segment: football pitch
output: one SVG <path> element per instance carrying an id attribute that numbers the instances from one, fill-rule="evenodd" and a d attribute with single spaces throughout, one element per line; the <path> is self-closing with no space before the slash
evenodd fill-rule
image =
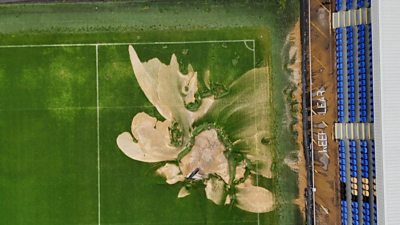
<path id="1" fill-rule="evenodd" d="M 286 118 L 285 98 L 283 91 L 289 83 L 288 77 L 276 78 L 277 74 L 284 74 L 282 58 L 283 39 L 274 37 L 273 27 L 252 29 L 236 28 L 206 32 L 200 30 L 177 32 L 162 31 L 70 33 L 46 33 L 26 31 L 4 38 L 0 45 L 0 224 L 29 225 L 127 224 L 136 225 L 172 225 L 177 224 L 210 225 L 227 224 L 232 225 L 303 224 L 299 208 L 294 202 L 299 193 L 297 185 L 298 174 L 283 164 L 284 158 L 296 148 L 291 130 L 279 124 Z M 172 55 L 176 55 L 181 73 L 186 74 L 190 70 L 189 65 L 197 72 L 199 92 L 208 89 L 207 78 L 224 93 L 247 72 L 261 67 L 270 68 L 265 73 L 267 82 L 254 76 L 254 80 L 251 84 L 244 83 L 231 90 L 232 94 L 243 89 L 248 90 L 256 106 L 260 100 L 265 100 L 262 106 L 267 118 L 256 117 L 254 124 L 256 131 L 263 120 L 268 120 L 267 145 L 272 151 L 272 177 L 268 178 L 253 173 L 255 185 L 266 188 L 275 195 L 274 210 L 264 213 L 251 213 L 228 204 L 217 205 L 207 198 L 203 185 L 194 185 L 189 196 L 177 198 L 182 186 L 166 184 L 165 178 L 156 174 L 162 163 L 146 163 L 134 160 L 126 156 L 117 145 L 117 137 L 123 132 L 131 130 L 131 119 L 141 111 L 160 121 L 166 120 L 149 99 L 135 76 L 128 51 L 128 46 L 133 46 L 142 62 L 156 58 L 168 66 Z M 244 120 L 236 111 L 229 115 L 208 114 L 194 125 L 213 123 L 224 128 L 227 135 L 233 138 Z M 265 95 L 261 96 L 251 89 L 262 85 Z M 219 114 L 229 113 L 229 110 L 221 110 Z M 23 39 L 26 33 L 31 39 Z M 227 109 L 232 104 L 224 103 Z"/>
<path id="2" fill-rule="evenodd" d="M 107 224 L 119 224 L 112 218 L 124 218 L 132 224 L 180 224 L 179 219 L 185 224 L 255 224 L 259 223 L 259 215 L 240 216 L 226 208 L 222 210 L 205 201 L 203 193 L 194 194 L 186 200 L 176 200 L 178 189 L 170 186 L 154 175 L 156 169 L 129 159 L 119 151 L 115 140 L 119 133 L 129 128 L 131 117 L 142 110 L 150 115 L 157 115 L 156 110 L 146 98 L 134 78 L 128 55 L 128 44 L 133 45 L 148 58 L 163 55 L 167 56 L 176 52 L 181 59 L 184 53 L 189 55 L 182 64 L 192 64 L 196 67 L 208 68 L 212 71 L 225 71 L 218 79 L 222 82 L 230 82 L 242 74 L 246 69 L 255 67 L 254 54 L 254 40 L 221 40 L 215 41 L 170 42 L 160 43 L 119 43 L 0 46 L 1 55 L 14 56 L 2 60 L 1 82 L 2 102 L 2 141 L 7 147 L 2 153 L 2 158 L 7 160 L 3 165 L 9 172 L 8 176 L 21 179 L 17 182 L 9 185 L 3 194 L 16 203 L 3 209 L 4 215 L 12 215 L 3 219 L 12 223 L 29 224 L 35 221 L 44 224 L 93 224 L 97 222 Z M 207 62 L 208 58 L 201 62 L 192 61 L 206 52 L 210 57 L 224 50 L 224 58 Z M 239 68 L 229 68 L 234 58 L 241 58 Z M 221 220 L 220 213 L 228 213 L 236 217 Z M 27 178 L 21 178 L 19 174 L 26 174 Z M 15 211 L 21 212 L 20 216 L 16 217 Z M 26 62 L 17 66 L 16 62 Z"/>

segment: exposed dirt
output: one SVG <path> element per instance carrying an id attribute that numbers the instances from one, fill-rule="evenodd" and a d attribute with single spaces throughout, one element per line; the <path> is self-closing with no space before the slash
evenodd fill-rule
<path id="1" fill-rule="evenodd" d="M 194 145 L 189 153 L 184 156 L 181 160 L 180 167 L 184 176 L 188 177 L 187 176 L 197 169 L 196 179 L 204 179 L 208 177 L 210 173 L 214 173 L 220 176 L 225 182 L 225 183 L 229 183 L 229 172 L 228 159 L 224 156 L 225 146 L 219 141 L 217 132 L 213 129 L 209 129 L 211 130 L 206 130 L 200 133 L 195 139 Z"/>
<path id="2" fill-rule="evenodd" d="M 339 185 L 338 168 L 338 149 L 337 144 L 333 138 L 333 127 L 337 116 L 336 81 L 334 66 L 334 57 L 333 53 L 334 47 L 334 37 L 331 28 L 331 24 L 330 17 L 331 13 L 330 9 L 331 5 L 330 1 L 325 0 L 323 5 L 320 0 L 310 0 L 310 15 L 311 57 L 312 87 L 313 94 L 322 87 L 326 90 L 322 95 L 313 97 L 313 100 L 323 97 L 326 101 L 327 107 L 326 115 L 319 115 L 313 112 L 313 135 L 314 141 L 313 141 L 315 164 L 314 174 L 316 191 L 315 195 L 316 207 L 316 216 L 315 220 L 320 224 L 339 225 L 340 223 Z M 317 144 L 317 132 L 324 132 L 327 136 L 327 150 Z M 318 128 L 314 126 L 323 122 L 327 124 L 327 128 Z M 327 165 L 322 164 L 322 159 L 326 159 Z M 314 111 L 316 111 L 314 102 Z"/>
<path id="3" fill-rule="evenodd" d="M 305 200 L 304 191 L 307 186 L 307 174 L 305 161 L 303 149 L 303 130 L 302 115 L 300 107 L 296 115 L 298 123 L 296 124 L 295 129 L 298 134 L 297 139 L 297 146 L 298 158 L 297 162 L 293 162 L 292 160 L 288 159 L 286 160 L 288 165 L 293 169 L 298 171 L 299 176 L 298 179 L 299 190 L 299 194 L 298 198 L 294 200 L 295 204 L 299 205 L 301 211 L 304 219 L 305 217 Z M 291 75 L 291 79 L 297 88 L 294 92 L 293 96 L 298 103 L 299 108 L 302 103 L 301 75 L 301 45 L 300 26 L 300 22 L 298 21 L 290 33 L 287 40 L 288 41 L 292 42 L 291 48 L 289 50 L 289 59 L 295 59 L 292 64 L 288 64 L 288 68 L 292 71 Z"/>

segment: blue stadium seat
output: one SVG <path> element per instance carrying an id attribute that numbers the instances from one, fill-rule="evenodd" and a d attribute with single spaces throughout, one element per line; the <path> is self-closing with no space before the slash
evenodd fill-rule
<path id="1" fill-rule="evenodd" d="M 340 0 L 336 1 L 335 7 L 336 11 L 338 11 L 342 10 L 342 2 L 343 1 Z"/>
<path id="2" fill-rule="evenodd" d="M 347 206 L 347 202 L 346 200 L 342 200 L 341 203 L 341 219 L 342 225 L 347 225 L 348 211 Z"/>
<path id="3" fill-rule="evenodd" d="M 353 8 L 353 1 L 351 0 L 346 0 L 346 10 L 349 10 Z"/>
<path id="4" fill-rule="evenodd" d="M 368 31 L 368 37 L 369 53 L 370 75 L 369 73 L 370 80 L 370 89 L 373 90 L 372 83 L 373 85 L 373 77 L 372 59 L 372 30 L 371 25 L 367 25 Z M 369 122 L 374 122 L 374 114 L 373 107 L 370 107 L 369 118 Z M 372 105 L 373 103 L 373 93 L 371 92 L 369 96 L 369 98 Z M 370 0 L 368 0 L 369 4 L 368 4 L 370 7 Z"/>
<path id="5" fill-rule="evenodd" d="M 360 85 L 360 91 L 365 92 L 367 91 L 367 89 L 365 85 Z"/>

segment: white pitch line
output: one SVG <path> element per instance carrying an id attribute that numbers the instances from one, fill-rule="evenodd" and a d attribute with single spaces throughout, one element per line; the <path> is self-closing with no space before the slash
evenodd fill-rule
<path id="1" fill-rule="evenodd" d="M 251 48 L 247 45 L 247 41 L 244 41 L 244 44 L 247 49 L 254 52 L 255 51 L 254 47 L 255 48 L 254 40 L 252 41 L 253 45 L 253 48 Z"/>
<path id="2" fill-rule="evenodd" d="M 12 112 L 31 111 L 56 111 L 65 110 L 63 111 L 70 110 L 68 111 L 79 110 L 95 110 L 98 108 L 99 110 L 106 109 L 118 109 L 125 110 L 123 109 L 143 108 L 155 108 L 152 106 L 144 106 L 130 105 L 132 106 L 126 105 L 128 106 L 98 106 L 100 107 L 94 106 L 78 106 L 58 107 L 38 108 L 26 108 L 8 109 L 0 108 L 0 112 Z"/>
<path id="3" fill-rule="evenodd" d="M 100 120 L 99 115 L 100 117 L 99 110 L 99 70 L 98 49 L 98 45 L 95 46 L 96 52 L 96 96 L 97 124 L 97 174 L 98 184 L 97 182 L 98 190 L 98 225 L 102 224 L 101 223 L 101 204 L 100 199 L 101 201 L 100 182 L 100 129 L 99 124 L 100 126 Z"/>
<path id="4" fill-rule="evenodd" d="M 254 86 L 254 90 L 256 90 L 256 73 L 255 75 L 256 62 L 255 47 L 256 49 L 255 40 L 253 40 L 252 43 L 253 43 L 253 47 L 252 51 L 253 53 L 253 74 L 254 80 L 253 84 Z M 256 131 L 258 134 L 258 129 L 257 125 L 258 125 L 257 117 L 257 113 L 256 112 L 255 121 Z M 257 225 L 260 225 L 260 213 L 257 213 Z M 259 184 L 259 175 L 257 175 L 256 177 L 256 181 L 257 187 Z M 256 163 L 256 169 L 258 172 L 259 165 L 258 160 Z M 256 146 L 259 145 L 259 141 L 256 135 Z M 245 44 L 246 48 L 251 49 L 249 48 L 248 47 L 246 41 Z"/>
<path id="5" fill-rule="evenodd" d="M 227 39 L 229 40 L 214 40 L 192 41 L 175 41 L 167 42 L 169 41 L 155 42 L 137 42 L 115 43 L 79 43 L 67 44 L 69 43 L 61 44 L 40 44 L 34 45 L 36 44 L 28 45 L 0 45 L 0 48 L 25 48 L 46 47 L 72 47 L 103 46 L 113 46 L 134 45 L 150 45 L 171 44 L 191 44 L 212 43 L 230 43 L 247 42 L 251 42 L 255 40 L 253 39 L 246 39 L 238 40 L 230 39 L 232 40 Z"/>

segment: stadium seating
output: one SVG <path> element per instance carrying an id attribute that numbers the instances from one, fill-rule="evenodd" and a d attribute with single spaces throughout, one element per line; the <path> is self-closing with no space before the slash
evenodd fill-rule
<path id="1" fill-rule="evenodd" d="M 347 225 L 348 223 L 347 224 L 348 214 L 348 209 L 347 202 L 346 200 L 342 200 L 341 203 L 341 219 L 342 225 Z"/>
<path id="2" fill-rule="evenodd" d="M 358 38 L 357 36 L 358 44 L 358 69 L 359 75 L 358 73 L 359 85 L 359 101 L 360 119 L 359 117 L 360 122 L 364 123 L 368 122 L 367 119 L 367 92 L 366 71 L 365 50 L 365 25 L 362 24 L 357 26 L 357 30 Z"/>
<path id="3" fill-rule="evenodd" d="M 346 10 L 349 10 L 353 8 L 353 0 L 346 0 Z"/>
<path id="4" fill-rule="evenodd" d="M 372 165 L 372 167 L 373 179 L 377 178 L 376 177 L 375 159 L 375 154 L 374 141 L 371 141 L 370 147 L 371 149 Z"/>
<path id="5" fill-rule="evenodd" d="M 342 9 L 342 2 L 343 1 L 339 0 L 337 1 L 336 2 L 336 6 L 335 4 L 336 11 L 341 11 Z"/>
<path id="6" fill-rule="evenodd" d="M 351 213 L 352 211 L 352 224 L 355 225 L 359 225 L 359 214 L 358 216 L 359 209 L 358 202 L 352 202 L 351 204 L 352 208 Z"/>
<path id="7" fill-rule="evenodd" d="M 346 161 L 345 148 L 344 141 L 340 140 L 339 143 L 339 172 L 340 182 L 345 183 L 346 183 Z"/>
<path id="8" fill-rule="evenodd" d="M 369 169 L 368 152 L 368 146 L 367 141 L 360 141 L 361 153 L 361 164 L 362 178 L 369 178 Z"/>
<path id="9" fill-rule="evenodd" d="M 371 24 L 360 24 L 335 29 L 336 47 L 337 97 L 338 123 L 374 123 L 373 98 L 372 43 Z M 375 157 L 374 142 L 369 140 L 350 140 L 347 142 L 343 140 L 339 140 L 339 176 L 342 188 L 350 184 L 351 194 L 353 199 L 350 204 L 345 200 L 341 200 L 341 223 L 347 225 L 350 217 L 353 225 L 362 224 L 368 225 L 376 223 L 376 204 L 369 201 L 373 199 L 376 202 L 375 181 L 376 172 L 375 169 Z M 371 0 L 337 0 L 335 5 L 336 11 L 352 10 L 371 6 Z M 358 196 L 358 190 L 361 184 L 363 202 L 359 204 L 353 196 Z M 374 192 L 370 194 L 371 187 L 373 187 Z M 357 159 L 357 155 L 362 157 Z M 350 175 L 346 170 L 350 170 Z"/>
<path id="10" fill-rule="evenodd" d="M 370 83 L 369 87 L 370 91 L 369 95 L 370 103 L 370 111 L 369 122 L 373 123 L 374 122 L 374 118 L 373 99 L 373 75 L 372 56 L 372 32 L 371 25 L 367 25 L 368 29 L 368 36 L 369 54 L 369 71 L 370 69 L 369 77 Z M 370 3 L 369 4 L 370 6 Z"/>
<path id="11" fill-rule="evenodd" d="M 362 186 L 362 192 L 363 196 L 368 197 L 369 197 L 370 189 L 369 169 L 369 164 L 368 149 L 368 145 L 367 141 L 363 140 L 360 142 L 361 164 L 361 168 Z"/>
<path id="12" fill-rule="evenodd" d="M 364 7 L 364 0 L 357 0 L 357 8 L 360 8 Z"/>
<path id="13" fill-rule="evenodd" d="M 355 96 L 355 83 L 354 64 L 353 37 L 353 28 L 351 27 L 346 27 L 346 31 L 347 51 L 347 74 L 348 88 L 347 92 L 348 96 L 348 111 L 349 117 L 348 119 L 350 123 L 352 123 L 356 122 L 356 117 Z"/>
<path id="14" fill-rule="evenodd" d="M 363 217 L 364 225 L 370 225 L 371 223 L 370 224 L 371 219 L 370 214 L 370 204 L 368 202 L 364 202 L 363 205 Z"/>
<path id="15" fill-rule="evenodd" d="M 337 80 L 337 86 L 338 106 L 338 122 L 340 123 L 345 122 L 344 113 L 344 105 L 343 74 L 343 49 L 342 40 L 343 36 L 341 28 L 337 28 L 336 31 L 336 54 Z"/>
<path id="16" fill-rule="evenodd" d="M 350 143 L 349 144 L 350 152 L 349 150 L 350 158 L 350 176 L 353 177 L 357 178 L 357 163 L 356 146 L 356 141 L 352 140 L 348 142 Z"/>

